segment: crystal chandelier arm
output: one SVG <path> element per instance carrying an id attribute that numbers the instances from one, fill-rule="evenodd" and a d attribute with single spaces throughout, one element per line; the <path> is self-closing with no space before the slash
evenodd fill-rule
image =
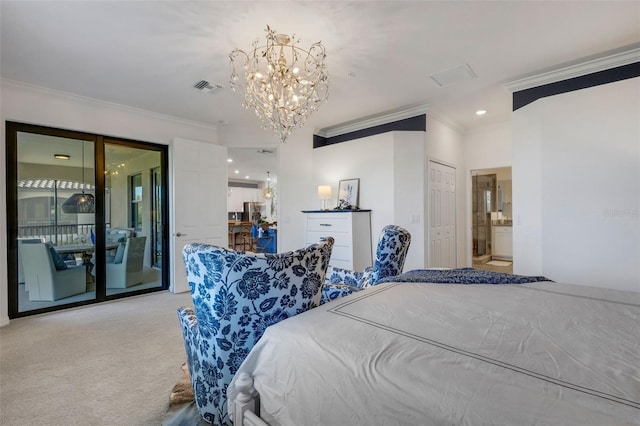
<path id="1" fill-rule="evenodd" d="M 244 92 L 243 106 L 254 111 L 261 121 L 263 128 L 275 131 L 280 137 L 281 142 L 285 141 L 293 129 L 303 126 L 309 115 L 317 109 L 320 103 L 328 99 L 328 75 L 325 63 L 326 55 L 325 50 L 320 42 L 314 43 L 307 51 L 295 45 L 300 41 L 285 34 L 278 34 L 267 25 L 267 40 L 265 46 L 258 46 L 258 39 L 253 44 L 253 49 L 249 54 L 239 49 L 234 49 L 229 56 L 231 67 L 230 85 L 233 90 L 240 89 Z M 244 72 L 238 72 L 241 66 Z"/>

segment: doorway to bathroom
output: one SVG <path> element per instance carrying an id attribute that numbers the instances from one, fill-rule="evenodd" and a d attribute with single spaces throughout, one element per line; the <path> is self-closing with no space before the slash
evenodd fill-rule
<path id="1" fill-rule="evenodd" d="M 471 171 L 472 195 L 471 205 L 472 209 L 472 264 L 475 268 L 500 272 L 513 273 L 512 240 L 512 190 L 511 167 L 476 170 Z"/>

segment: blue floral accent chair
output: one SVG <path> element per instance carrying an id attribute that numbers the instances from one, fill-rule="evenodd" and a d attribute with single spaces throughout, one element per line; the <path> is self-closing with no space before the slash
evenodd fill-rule
<path id="1" fill-rule="evenodd" d="M 351 271 L 335 267 L 329 267 L 325 284 L 322 290 L 322 303 L 342 297 L 376 284 L 384 278 L 398 275 L 402 273 L 406 257 L 411 241 L 411 235 L 406 229 L 395 225 L 389 225 L 383 228 L 378 242 L 374 266 L 365 268 L 362 272 Z"/>
<path id="2" fill-rule="evenodd" d="M 184 307 L 177 309 L 183 334 L 189 371 L 197 408 L 205 420 L 216 425 L 232 425 L 227 412 L 227 387 L 240 365 L 268 326 L 318 306 L 334 240 L 329 239 L 296 251 L 277 254 L 262 254 L 238 252 L 224 248 L 202 244 L 188 244 L 183 251 L 184 262 L 195 309 Z"/>

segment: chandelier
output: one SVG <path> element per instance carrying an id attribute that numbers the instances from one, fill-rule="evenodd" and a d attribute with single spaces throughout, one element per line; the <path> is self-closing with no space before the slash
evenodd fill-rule
<path id="1" fill-rule="evenodd" d="M 266 45 L 259 46 L 259 39 L 253 43 L 253 49 L 248 53 L 235 48 L 229 56 L 231 67 L 230 87 L 235 91 L 237 87 L 244 92 L 243 106 L 254 111 L 261 120 L 263 128 L 273 130 L 279 135 L 280 140 L 283 144 L 293 129 L 303 126 L 308 117 L 328 98 L 328 76 L 325 60 L 325 49 L 319 41 L 306 50 L 298 47 L 299 40 L 295 40 L 295 35 L 278 34 L 267 25 Z M 238 70 L 244 75 L 241 80 Z"/>
<path id="2" fill-rule="evenodd" d="M 268 174 L 267 181 L 267 186 L 263 191 L 263 197 L 266 199 L 271 199 L 273 196 L 273 190 L 270 186 L 270 173 L 271 172 L 267 171 L 267 176 Z"/>
<path id="3" fill-rule="evenodd" d="M 85 166 L 84 161 L 84 141 L 82 141 L 82 182 L 79 186 L 82 192 L 71 195 L 62 205 L 61 208 L 63 212 L 68 214 L 91 213 L 91 214 L 95 213 L 95 198 L 93 194 L 84 192 L 88 185 L 85 184 L 84 175 Z"/>

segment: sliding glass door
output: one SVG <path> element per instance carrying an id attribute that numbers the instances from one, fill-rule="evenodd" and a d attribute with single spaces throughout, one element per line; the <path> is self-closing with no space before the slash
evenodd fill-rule
<path id="1" fill-rule="evenodd" d="M 95 250 L 95 245 L 92 241 L 95 231 L 94 141 L 52 136 L 26 132 L 17 132 L 17 203 L 16 207 L 17 225 L 16 245 L 17 249 L 17 292 L 18 312 L 36 311 L 58 305 L 95 300 L 96 296 L 95 281 L 91 274 L 91 257 Z"/>
<path id="2" fill-rule="evenodd" d="M 156 191 L 163 192 L 163 180 L 158 181 L 152 170 L 161 169 L 162 159 L 162 152 L 131 146 L 117 141 L 105 140 L 105 195 L 110 194 L 111 210 L 109 214 L 111 221 L 105 232 L 106 252 L 105 256 L 106 284 L 106 294 L 110 295 L 162 287 L 162 267 L 157 264 L 155 251 L 162 251 L 163 238 L 155 233 L 157 229 L 164 229 L 156 223 L 157 217 L 162 218 L 162 205 L 155 203 L 152 194 Z"/>
<path id="3" fill-rule="evenodd" d="M 162 264 L 162 253 L 168 249 L 164 223 L 167 207 L 164 203 L 166 188 L 167 147 L 127 140 L 111 139 L 96 135 L 17 123 L 7 123 L 7 209 L 9 312 L 12 318 L 167 288 L 168 277 Z"/>

